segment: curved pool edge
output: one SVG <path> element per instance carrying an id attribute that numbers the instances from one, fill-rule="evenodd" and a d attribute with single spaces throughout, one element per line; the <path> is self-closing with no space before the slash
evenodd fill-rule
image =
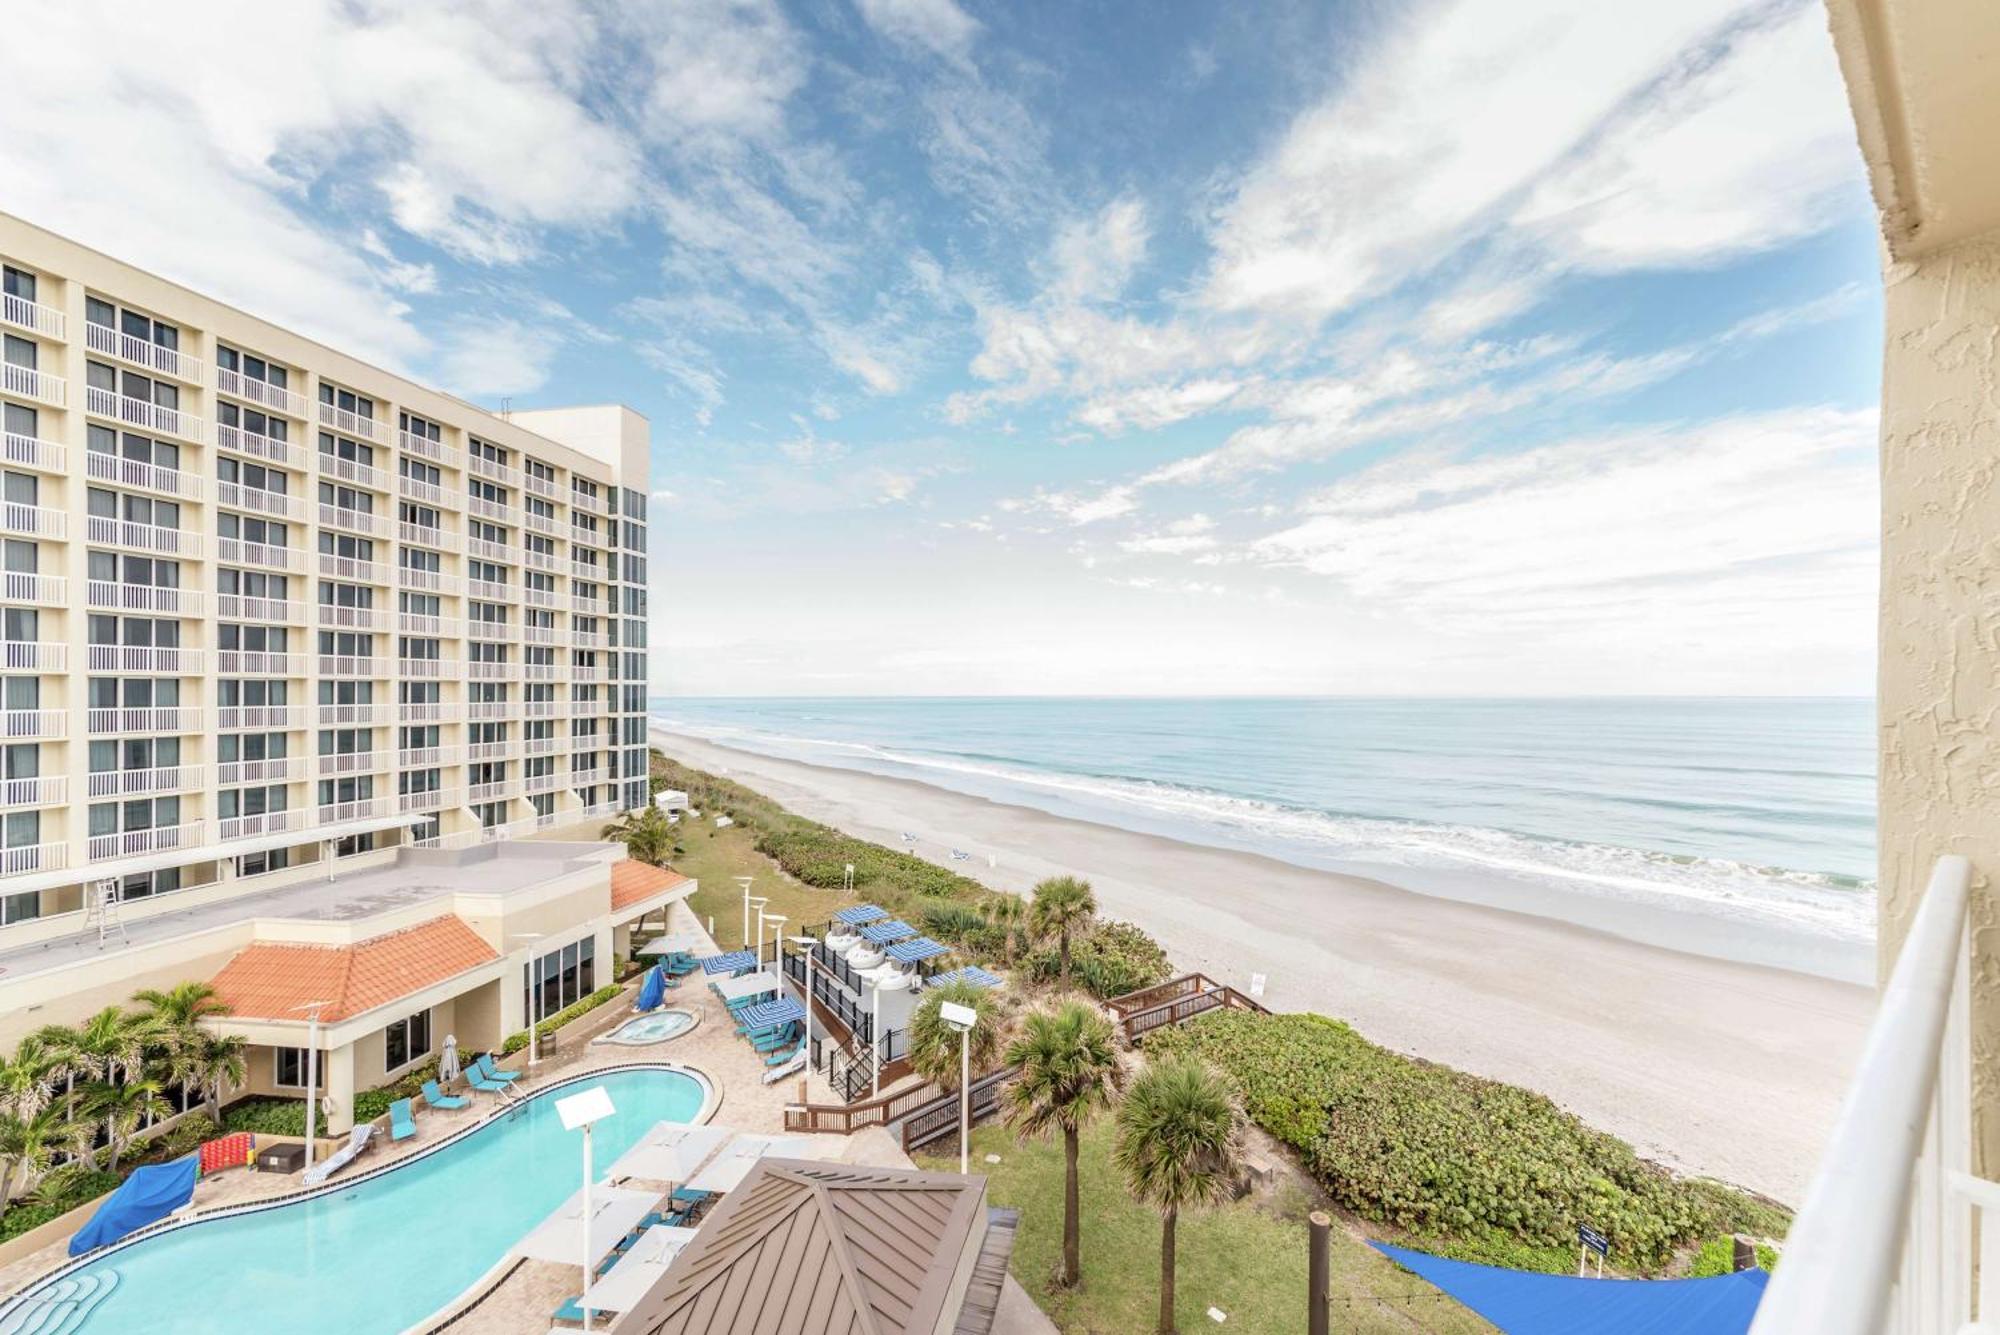
<path id="1" fill-rule="evenodd" d="M 699 1012 L 685 1007 L 665 1006 L 656 1011 L 632 1015 L 612 1028 L 588 1040 L 588 1046 L 614 1049 L 648 1047 L 684 1038 L 699 1028 L 703 1018 Z M 670 1011 L 687 1016 L 690 1022 L 683 1028 L 662 1038 L 640 1041 L 627 1041 L 612 1037 L 623 1028 L 640 1020 L 659 1015 L 663 1011 Z"/>
<path id="2" fill-rule="evenodd" d="M 722 1106 L 720 1085 L 699 1068 L 675 1062 L 655 1060 L 616 1063 L 566 1077 L 524 1094 L 520 1101 L 498 1105 L 484 1116 L 424 1148 L 351 1177 L 255 1200 L 209 1207 L 180 1218 L 171 1217 L 152 1223 L 107 1245 L 68 1259 L 0 1298 L 0 1319 L 9 1315 L 46 1286 L 142 1242 L 197 1225 L 288 1206 L 307 1199 L 337 1194 L 414 1164 L 489 1127 L 506 1114 L 545 1096 L 610 1074 L 652 1070 L 675 1073 L 694 1080 L 703 1092 L 703 1104 L 689 1124 L 706 1124 Z M 464 1302 L 465 1294 L 489 1280 L 490 1270 L 452 1301 L 409 1330 L 422 1331 Z M 499 1264 L 510 1264 L 514 1258 L 511 1249 Z"/>

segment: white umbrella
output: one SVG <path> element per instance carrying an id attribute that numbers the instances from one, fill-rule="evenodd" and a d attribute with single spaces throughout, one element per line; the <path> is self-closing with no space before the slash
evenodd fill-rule
<path id="1" fill-rule="evenodd" d="M 590 1254 L 594 1261 L 609 1252 L 627 1234 L 631 1232 L 660 1199 L 657 1191 L 631 1190 L 598 1185 L 592 1188 L 592 1216 L 589 1229 Z M 576 1266 L 583 1251 L 582 1193 L 580 1189 L 521 1242 L 517 1250 L 525 1257 Z"/>
<path id="2" fill-rule="evenodd" d="M 445 1040 L 439 1064 L 439 1080 L 446 1082 L 457 1079 L 461 1073 L 457 1041 L 454 1035 L 448 1034 Z"/>
<path id="3" fill-rule="evenodd" d="M 756 972 L 739 977 L 722 979 L 714 985 L 716 991 L 727 1002 L 778 991 L 778 978 L 767 972 Z"/>
<path id="4" fill-rule="evenodd" d="M 630 1310 L 642 1301 L 677 1256 L 696 1237 L 697 1229 L 658 1224 L 645 1232 L 609 1272 L 592 1283 L 589 1307 L 598 1312 L 622 1312 Z"/>
<path id="5" fill-rule="evenodd" d="M 708 942 L 693 933 L 675 933 L 656 938 L 638 949 L 636 954 L 640 956 L 657 956 L 672 953 L 689 953 L 707 948 Z"/>
<path id="6" fill-rule="evenodd" d="M 806 1138 L 742 1133 L 736 1136 L 698 1173 L 686 1185 L 688 1189 L 715 1192 L 728 1192 L 738 1186 L 762 1157 L 805 1159 L 820 1158 Z"/>
<path id="7" fill-rule="evenodd" d="M 661 1122 L 613 1164 L 608 1175 L 614 1179 L 633 1178 L 656 1182 L 685 1183 L 714 1152 L 736 1132 L 726 1127 Z"/>

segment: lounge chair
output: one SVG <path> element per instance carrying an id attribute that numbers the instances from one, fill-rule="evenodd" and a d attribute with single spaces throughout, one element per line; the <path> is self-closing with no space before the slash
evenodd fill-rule
<path id="1" fill-rule="evenodd" d="M 522 1077 L 523 1072 L 498 1069 L 491 1054 L 483 1054 L 472 1063 L 485 1078 L 511 1084 Z"/>
<path id="2" fill-rule="evenodd" d="M 400 1141 L 416 1136 L 417 1128 L 413 1119 L 410 1099 L 405 1098 L 392 1101 L 389 1109 L 392 1141 Z"/>
<path id="3" fill-rule="evenodd" d="M 373 1122 L 364 1122 L 352 1127 L 349 1141 L 332 1155 L 308 1169 L 304 1176 L 304 1182 L 310 1186 L 321 1184 L 344 1167 L 368 1147 L 375 1128 Z"/>
<path id="4" fill-rule="evenodd" d="M 464 1108 L 470 1101 L 462 1096 L 444 1094 L 435 1080 L 425 1080 L 421 1087 L 423 1096 L 430 1107 L 442 1110 L 452 1110 Z"/>
<path id="5" fill-rule="evenodd" d="M 463 1074 L 469 1086 L 477 1091 L 491 1093 L 506 1093 L 509 1089 L 508 1082 L 490 1079 L 482 1074 L 477 1063 L 465 1067 Z"/>
<path id="6" fill-rule="evenodd" d="M 799 1050 L 798 1046 L 794 1046 L 774 1053 L 766 1058 L 766 1067 L 778 1067 L 790 1062 L 798 1056 Z"/>
<path id="7" fill-rule="evenodd" d="M 567 1299 L 552 1315 L 553 1320 L 581 1323 L 584 1317 L 581 1301 L 582 1295 L 578 1294 Z"/>

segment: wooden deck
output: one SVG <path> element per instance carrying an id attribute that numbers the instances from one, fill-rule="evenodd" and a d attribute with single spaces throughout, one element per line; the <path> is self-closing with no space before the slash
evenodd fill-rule
<path id="1" fill-rule="evenodd" d="M 1192 973 L 1109 1000 L 1105 1003 L 1128 1043 L 1136 1045 L 1147 1033 L 1159 1028 L 1179 1024 L 1212 1010 L 1230 1008 L 1269 1013 L 1262 1004 L 1232 987 L 1217 983 L 1202 973 Z"/>

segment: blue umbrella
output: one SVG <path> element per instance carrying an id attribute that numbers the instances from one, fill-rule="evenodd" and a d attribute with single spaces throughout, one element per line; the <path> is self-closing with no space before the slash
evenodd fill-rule
<path id="1" fill-rule="evenodd" d="M 656 965 L 647 972 L 637 1003 L 637 1009 L 641 1012 L 649 1012 L 661 1007 L 666 990 L 666 982 L 663 969 Z"/>

